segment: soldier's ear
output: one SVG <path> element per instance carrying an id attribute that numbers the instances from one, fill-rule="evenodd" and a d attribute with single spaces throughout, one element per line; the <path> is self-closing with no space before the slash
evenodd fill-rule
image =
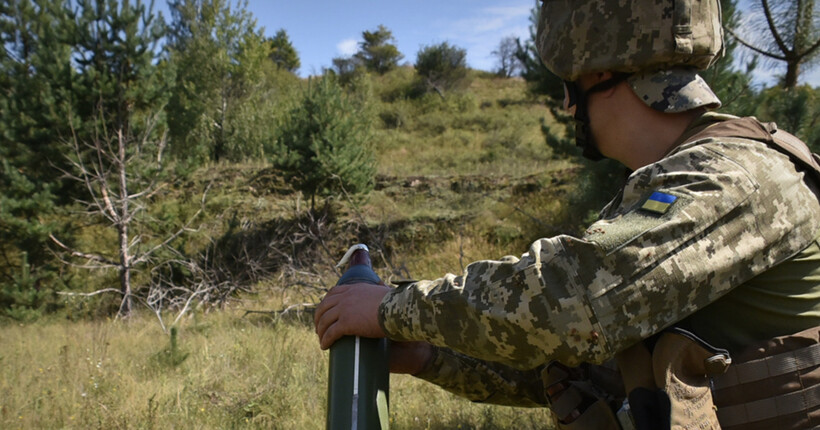
<path id="1" fill-rule="evenodd" d="M 605 84 L 606 82 L 611 81 L 616 78 L 612 72 L 606 71 L 604 72 L 599 72 L 595 74 L 597 78 L 596 85 L 600 84 L 602 88 L 596 91 L 603 97 L 607 98 L 613 95 L 615 91 L 615 88 L 619 82 L 609 82 L 609 85 Z"/>

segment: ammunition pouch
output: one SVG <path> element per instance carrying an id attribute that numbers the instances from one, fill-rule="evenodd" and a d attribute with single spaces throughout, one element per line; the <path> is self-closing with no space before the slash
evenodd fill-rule
<path id="1" fill-rule="evenodd" d="M 685 330 L 673 328 L 660 334 L 654 342 L 642 342 L 616 355 L 617 362 L 623 376 L 636 429 L 720 429 L 712 398 L 710 378 L 725 372 L 731 362 L 728 351 L 714 347 Z"/>
<path id="2" fill-rule="evenodd" d="M 562 430 L 616 430 L 620 429 L 614 412 L 621 404 L 625 395 L 619 373 L 612 367 L 595 365 L 584 363 L 577 367 L 568 367 L 556 362 L 551 362 L 542 376 L 550 402 L 550 408 L 555 421 L 555 428 Z"/>

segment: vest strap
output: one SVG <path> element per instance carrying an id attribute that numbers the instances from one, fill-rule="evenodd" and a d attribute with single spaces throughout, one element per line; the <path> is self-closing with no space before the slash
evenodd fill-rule
<path id="1" fill-rule="evenodd" d="M 728 388 L 736 385 L 749 383 L 801 370 L 820 365 L 820 344 L 814 344 L 807 347 L 741 363 L 736 363 L 728 368 L 725 374 L 716 377 L 713 381 L 713 389 L 718 390 Z"/>
<path id="2" fill-rule="evenodd" d="M 742 404 L 718 408 L 716 412 L 721 426 L 726 427 L 737 426 L 804 411 L 820 403 L 820 384 L 805 389 Z"/>
<path id="3" fill-rule="evenodd" d="M 724 429 L 769 428 L 816 428 L 820 420 L 820 326 L 789 335 L 781 336 L 752 345 L 738 355 L 737 359 L 725 374 L 713 378 L 713 393 L 719 421 Z"/>
<path id="4" fill-rule="evenodd" d="M 711 124 L 695 132 L 684 141 L 686 143 L 705 138 L 736 137 L 757 140 L 763 142 L 789 156 L 794 163 L 805 169 L 820 183 L 820 155 L 812 153 L 805 143 L 796 137 L 785 131 L 778 129 L 775 123 L 762 123 L 752 116 L 742 118 L 736 118 Z"/>

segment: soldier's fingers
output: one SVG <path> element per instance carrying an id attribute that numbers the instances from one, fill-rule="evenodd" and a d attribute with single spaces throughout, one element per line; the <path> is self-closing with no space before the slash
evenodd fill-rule
<path id="1" fill-rule="evenodd" d="M 318 336 L 321 340 L 324 336 L 328 328 L 339 320 L 340 316 L 339 309 L 334 307 L 328 310 L 322 315 L 320 319 L 316 321 L 315 329 Z"/>
<path id="2" fill-rule="evenodd" d="M 340 322 L 337 320 L 330 324 L 320 337 L 320 348 L 323 350 L 330 348 L 333 344 L 337 340 L 343 335 Z"/>
<path id="3" fill-rule="evenodd" d="M 336 295 L 345 293 L 346 291 L 350 289 L 352 284 L 346 284 L 342 285 L 337 285 L 331 288 L 328 292 L 325 297 L 331 297 L 336 296 Z"/>
<path id="4" fill-rule="evenodd" d="M 317 327 L 319 321 L 326 312 L 336 306 L 341 299 L 338 291 L 335 287 L 329 291 L 319 304 L 316 309 L 314 313 L 314 326 Z"/>

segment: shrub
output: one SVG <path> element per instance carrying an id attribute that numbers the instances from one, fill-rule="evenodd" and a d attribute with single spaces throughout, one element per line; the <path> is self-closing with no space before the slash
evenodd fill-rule
<path id="1" fill-rule="evenodd" d="M 466 61 L 466 50 L 444 43 L 424 47 L 418 52 L 415 66 L 418 74 L 424 84 L 444 97 L 444 92 L 468 86 L 468 71 Z"/>
<path id="2" fill-rule="evenodd" d="M 19 272 L 13 274 L 12 279 L 7 282 L 0 281 L 0 315 L 19 321 L 31 321 L 41 317 L 44 311 L 53 310 L 48 308 L 53 306 L 55 301 L 54 292 L 47 281 L 53 281 L 53 273 L 46 271 L 39 271 L 44 273 L 32 273 L 28 260 L 28 254 L 22 251 Z"/>

